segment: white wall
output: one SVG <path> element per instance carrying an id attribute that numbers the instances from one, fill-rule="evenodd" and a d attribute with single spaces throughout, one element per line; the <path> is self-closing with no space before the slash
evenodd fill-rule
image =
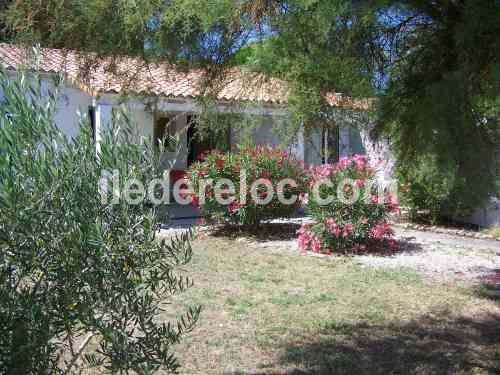
<path id="1" fill-rule="evenodd" d="M 280 141 L 277 136 L 273 130 L 273 118 L 269 116 L 262 116 L 260 121 L 261 125 L 256 127 L 253 133 L 253 138 L 256 145 L 267 145 L 276 146 L 280 145 Z"/>
<path id="2" fill-rule="evenodd" d="M 63 133 L 69 137 L 75 137 L 79 131 L 79 125 L 80 115 L 87 115 L 89 107 L 91 104 L 92 100 L 91 96 L 79 89 L 66 84 L 66 86 L 59 88 L 59 93 L 58 100 L 56 104 L 56 112 L 54 120 L 57 126 Z M 55 89 L 52 77 L 50 76 L 42 76 L 42 94 L 46 95 L 49 91 L 53 91 Z M 16 73 L 12 72 L 9 72 L 10 76 L 14 79 Z M 0 100 L 3 95 L 0 91 Z"/>
<path id="3" fill-rule="evenodd" d="M 187 169 L 188 148 L 187 141 L 187 129 L 188 131 L 187 117 L 188 113 L 178 112 L 175 113 L 171 112 L 169 113 L 165 113 L 162 115 L 168 116 L 174 123 L 175 135 L 177 142 L 176 152 L 167 152 L 165 156 L 167 167 L 171 169 L 182 170 Z"/>
<path id="4" fill-rule="evenodd" d="M 59 129 L 69 137 L 76 137 L 79 131 L 79 125 L 80 115 L 87 116 L 89 107 L 92 103 L 92 98 L 83 91 L 67 86 L 61 90 L 58 100 L 56 108 L 55 122 Z"/>
<path id="5" fill-rule="evenodd" d="M 497 226 L 500 225 L 500 198 L 492 198 L 489 203 L 485 205 L 485 207 L 478 209 L 471 215 L 467 217 L 457 218 L 456 217 L 457 221 L 474 224 L 483 227 Z"/>
<path id="6" fill-rule="evenodd" d="M 366 127 L 360 130 L 360 135 L 365 152 L 369 159 L 378 164 L 377 171 L 377 177 L 383 184 L 387 184 L 394 180 L 395 166 L 396 162 L 387 141 L 382 139 L 378 140 L 374 140 L 370 135 L 370 133 L 373 128 L 374 124 L 367 124 Z"/>

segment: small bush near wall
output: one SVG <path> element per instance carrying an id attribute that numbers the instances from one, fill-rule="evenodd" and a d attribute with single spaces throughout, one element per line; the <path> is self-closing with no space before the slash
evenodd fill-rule
<path id="1" fill-rule="evenodd" d="M 310 170 L 310 176 L 307 208 L 310 215 L 315 219 L 315 223 L 311 225 L 305 225 L 300 228 L 298 240 L 299 246 L 302 252 L 310 251 L 324 253 L 358 251 L 367 251 L 379 245 L 395 246 L 392 231 L 387 222 L 388 214 L 399 209 L 397 204 L 389 194 L 382 194 L 385 203 L 379 203 L 379 197 L 374 187 L 366 185 L 367 181 L 375 180 L 375 172 L 364 156 L 356 155 L 351 158 L 342 158 L 338 163 L 319 166 Z M 332 201 L 326 204 L 320 200 L 328 198 Z M 350 181 L 344 186 L 341 181 Z M 359 198 L 355 200 L 357 193 L 359 191 Z M 313 186 L 319 186 L 315 192 Z M 338 188 L 341 194 L 337 193 Z"/>
<path id="2" fill-rule="evenodd" d="M 498 164 L 493 164 L 491 154 L 483 160 L 477 160 L 477 155 L 473 155 L 470 160 L 476 160 L 476 164 L 471 164 L 469 159 L 464 167 L 470 175 L 466 178 L 459 175 L 463 172 L 454 160 L 439 159 L 434 155 L 421 153 L 410 166 L 404 165 L 398 166 L 396 175 L 401 185 L 400 189 L 402 205 L 409 208 L 410 218 L 415 221 L 428 222 L 432 224 L 447 223 L 457 217 L 466 217 L 472 214 L 479 208 L 487 207 L 491 198 L 500 195 L 500 185 L 498 177 Z"/>
<path id="3" fill-rule="evenodd" d="M 206 217 L 215 218 L 224 223 L 239 224 L 249 226 L 256 226 L 264 220 L 268 219 L 290 217 L 300 205 L 300 198 L 304 190 L 304 181 L 305 173 L 301 163 L 285 152 L 269 147 L 258 147 L 254 148 L 243 148 L 236 152 L 223 153 L 213 152 L 203 156 L 203 160 L 193 164 L 186 175 L 194 190 L 193 198 Z M 221 202 L 217 198 L 217 186 L 227 189 L 227 185 L 222 183 L 226 179 L 234 185 L 234 192 L 218 194 L 229 201 Z M 284 179 L 290 179 L 296 182 L 297 186 L 286 185 Z M 287 200 L 293 200 L 293 204 L 280 202 L 279 194 Z M 201 185 L 203 180 L 207 182 L 213 180 L 204 189 Z M 252 196 L 252 185 L 256 186 L 253 198 Z M 255 200 L 255 196 L 262 200 L 261 204 Z M 246 174 L 246 179 L 241 177 Z M 261 182 L 257 187 L 256 182 Z"/>

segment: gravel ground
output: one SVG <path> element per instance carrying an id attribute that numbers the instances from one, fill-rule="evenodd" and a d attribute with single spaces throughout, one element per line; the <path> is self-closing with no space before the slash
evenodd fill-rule
<path id="1" fill-rule="evenodd" d="M 500 274 L 500 242 L 493 240 L 485 240 L 440 233 L 427 232 L 395 227 L 396 238 L 400 246 L 399 251 L 389 256 L 383 256 L 378 254 L 370 255 L 354 255 L 354 259 L 367 266 L 386 268 L 408 268 L 413 269 L 430 278 L 442 281 L 462 281 L 476 283 L 481 282 Z M 285 253 L 298 256 L 299 252 L 295 238 L 288 240 L 257 240 L 249 238 L 237 238 L 237 242 L 246 242 L 250 246 L 260 247 L 273 252 Z M 191 226 L 182 224 L 175 227 L 162 230 L 163 234 L 172 234 Z M 300 224 L 305 219 L 286 220 L 289 223 Z M 327 259 L 332 257 L 319 255 Z M 314 253 L 310 256 L 319 256 Z"/>
<path id="2" fill-rule="evenodd" d="M 397 252 L 389 256 L 382 256 L 378 254 L 370 255 L 353 255 L 354 259 L 367 266 L 386 268 L 408 268 L 413 269 L 433 279 L 444 281 L 451 281 L 482 282 L 500 271 L 500 242 L 492 240 L 480 240 L 445 234 L 417 231 L 394 227 L 400 248 Z M 288 241 L 272 241 L 256 242 L 252 244 L 273 251 L 281 252 L 285 250 L 298 254 L 298 248 L 295 240 Z"/>
<path id="3" fill-rule="evenodd" d="M 473 239 L 444 234 L 425 232 L 395 228 L 397 239 L 402 246 L 401 250 L 392 256 L 383 257 L 374 255 L 361 255 L 356 257 L 361 263 L 369 266 L 393 268 L 404 267 L 413 269 L 435 279 L 448 280 L 482 281 L 491 276 L 500 268 L 500 245 L 499 241 Z"/>

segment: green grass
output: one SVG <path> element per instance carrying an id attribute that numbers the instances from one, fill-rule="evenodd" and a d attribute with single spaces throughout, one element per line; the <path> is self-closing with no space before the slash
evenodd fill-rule
<path id="1" fill-rule="evenodd" d="M 412 270 L 387 270 L 364 267 L 347 257 L 332 260 L 297 256 L 292 252 L 274 253 L 237 241 L 221 238 L 204 238 L 194 242 L 195 253 L 192 264 L 187 268 L 195 286 L 173 302 L 180 307 L 199 302 L 204 307 L 198 327 L 177 346 L 176 352 L 183 367 L 181 372 L 187 374 L 476 374 L 487 374 L 498 368 L 500 311 L 495 302 L 461 286 L 431 283 Z"/>
<path id="2" fill-rule="evenodd" d="M 482 231 L 483 233 L 494 237 L 495 238 L 500 239 L 500 226 L 496 226 L 489 228 L 485 229 Z"/>

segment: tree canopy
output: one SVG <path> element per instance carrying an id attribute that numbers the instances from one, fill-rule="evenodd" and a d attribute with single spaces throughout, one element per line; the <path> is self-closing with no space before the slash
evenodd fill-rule
<path id="1" fill-rule="evenodd" d="M 1 18 L 3 40 L 37 41 L 45 46 L 66 47 L 108 55 L 134 55 L 149 59 L 167 59 L 180 65 L 209 67 L 215 77 L 225 72 L 225 68 L 239 64 L 288 81 L 292 92 L 289 105 L 297 121 L 303 123 L 314 122 L 327 108 L 323 93 L 334 91 L 357 97 L 377 97 L 377 133 L 390 137 L 401 170 L 407 174 L 421 167 L 422 159 L 432 160 L 438 170 L 452 171 L 461 190 L 480 181 L 478 200 L 494 193 L 498 166 L 492 157 L 498 149 L 500 104 L 500 2 L 496 0 L 154 0 L 46 0 L 4 1 L 6 9 Z M 464 202 L 463 209 L 478 202 Z M 449 192 L 450 203 L 457 196 Z"/>

